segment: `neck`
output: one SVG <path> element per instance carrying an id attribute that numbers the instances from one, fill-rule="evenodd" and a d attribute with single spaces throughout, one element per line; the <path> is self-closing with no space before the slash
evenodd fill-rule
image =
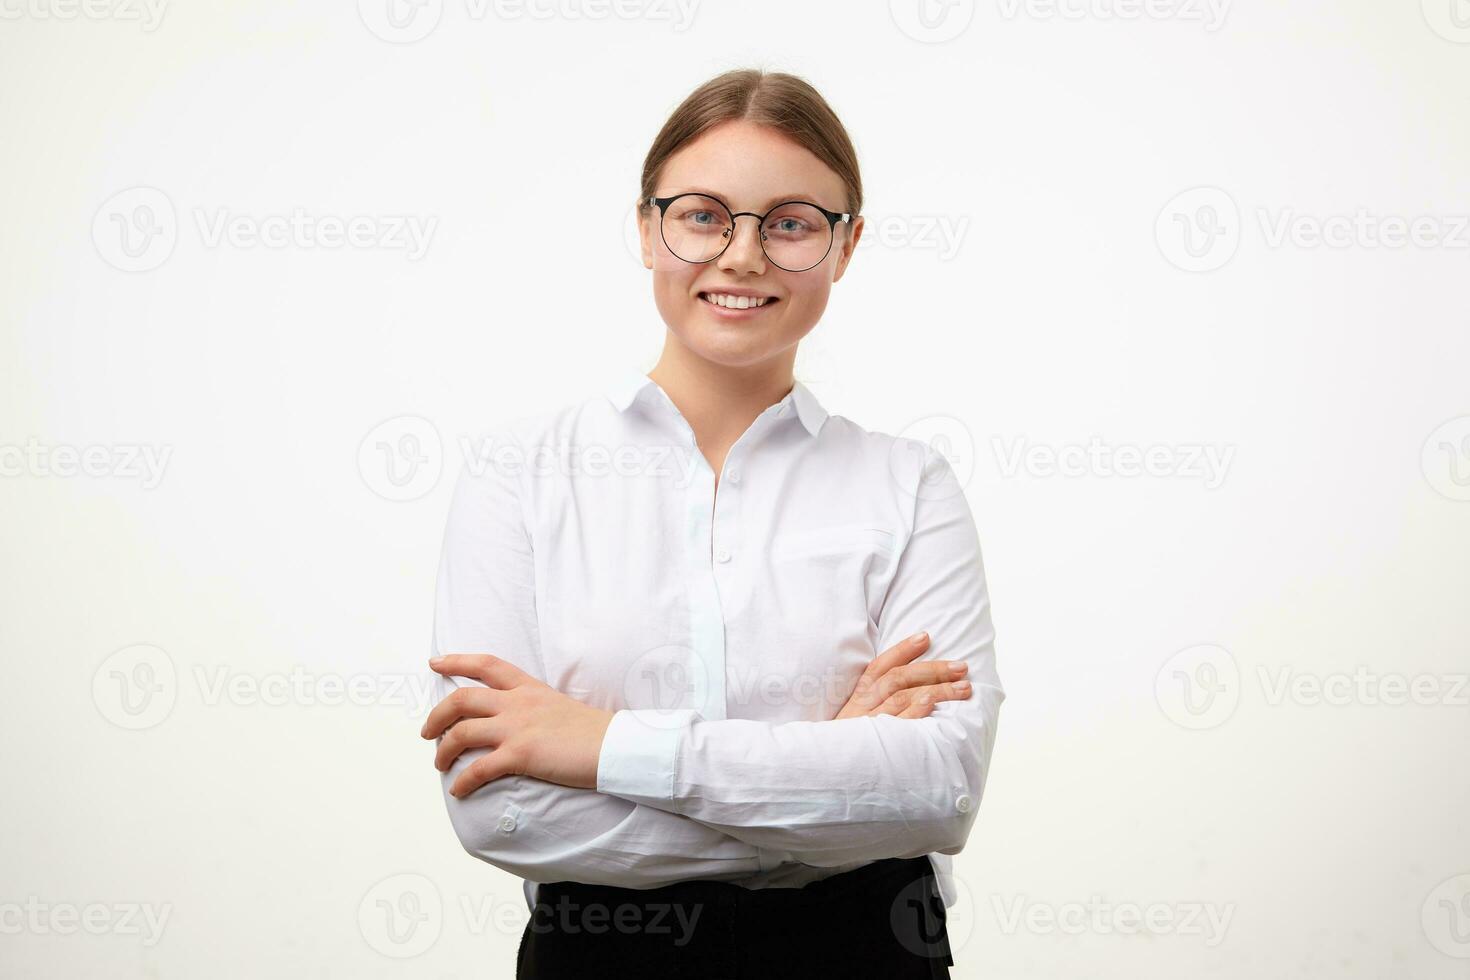
<path id="1" fill-rule="evenodd" d="M 657 363 L 648 374 L 669 396 L 691 427 L 701 449 L 722 454 L 745 431 L 760 413 L 786 396 L 794 386 L 794 346 L 778 357 L 752 365 L 735 367 L 715 363 L 695 355 L 670 336 Z"/>

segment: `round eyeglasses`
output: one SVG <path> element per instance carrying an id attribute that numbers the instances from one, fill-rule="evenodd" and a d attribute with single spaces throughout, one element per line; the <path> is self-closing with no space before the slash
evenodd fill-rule
<path id="1" fill-rule="evenodd" d="M 702 193 L 691 192 L 668 197 L 648 197 L 644 203 L 660 209 L 660 234 L 670 252 L 683 261 L 699 264 L 711 261 L 723 253 L 733 239 L 736 218 L 747 215 L 758 218 L 760 243 L 765 256 L 777 267 L 790 272 L 806 271 L 821 263 L 830 251 L 837 221 L 851 222 L 852 214 L 832 212 L 806 201 L 789 201 L 778 204 L 762 215 L 751 212 L 732 213 L 721 200 Z"/>

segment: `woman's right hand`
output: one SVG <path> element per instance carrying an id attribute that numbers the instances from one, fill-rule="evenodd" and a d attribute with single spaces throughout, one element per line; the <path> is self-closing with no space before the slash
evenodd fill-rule
<path id="1" fill-rule="evenodd" d="M 903 718 L 921 718 L 931 713 L 936 702 L 944 700 L 960 700 L 970 697 L 971 685 L 961 679 L 969 666 L 961 661 L 930 660 L 915 664 L 911 662 L 929 648 L 929 637 L 925 631 L 898 643 L 871 661 L 858 681 L 855 689 L 835 719 L 890 714 Z"/>

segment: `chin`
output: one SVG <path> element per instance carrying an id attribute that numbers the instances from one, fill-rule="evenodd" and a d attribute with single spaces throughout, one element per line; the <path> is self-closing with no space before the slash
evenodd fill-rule
<path id="1" fill-rule="evenodd" d="M 722 337 L 707 336 L 704 331 L 696 331 L 698 336 L 685 335 L 684 340 L 687 347 L 694 353 L 705 360 L 728 367 L 744 367 L 767 360 L 778 352 L 779 346 L 764 342 L 755 342 L 754 338 Z"/>

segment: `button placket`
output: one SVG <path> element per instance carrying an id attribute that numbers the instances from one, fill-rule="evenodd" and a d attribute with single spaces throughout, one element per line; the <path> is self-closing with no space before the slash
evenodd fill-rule
<path id="1" fill-rule="evenodd" d="M 724 626 L 711 552 L 714 530 L 713 507 L 716 489 L 713 471 L 699 449 L 692 429 L 675 409 L 674 414 L 684 431 L 687 449 L 695 455 L 692 478 L 686 492 L 686 567 L 689 610 L 689 638 L 692 675 L 695 681 L 693 708 L 706 720 L 720 720 L 726 718 Z"/>
<path id="2" fill-rule="evenodd" d="M 738 536 L 738 494 L 718 494 L 714 471 L 700 450 L 693 429 L 665 393 L 665 407 L 681 428 L 687 446 L 698 464 L 686 493 L 686 563 L 688 582 L 691 656 L 698 662 L 692 666 L 696 676 L 708 682 L 703 693 L 696 688 L 695 707 L 704 719 L 719 720 L 727 718 L 725 621 L 718 584 L 722 575 L 733 574 Z M 789 407 L 789 400 L 766 408 L 738 438 L 727 453 L 722 470 L 729 468 L 736 476 L 729 486 L 738 485 L 742 455 L 775 418 L 785 414 Z"/>

